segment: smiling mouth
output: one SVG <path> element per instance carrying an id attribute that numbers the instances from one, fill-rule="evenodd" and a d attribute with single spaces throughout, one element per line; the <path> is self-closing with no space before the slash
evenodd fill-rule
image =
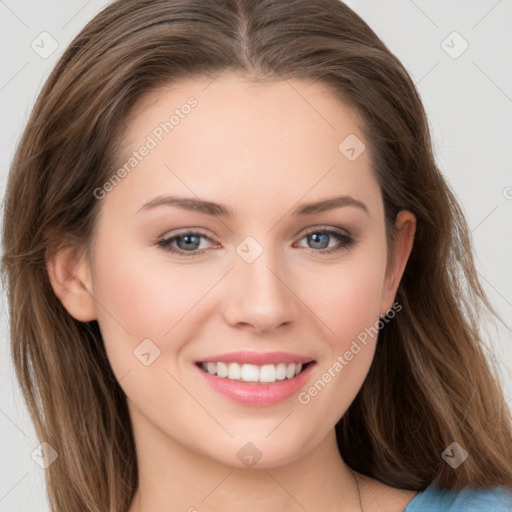
<path id="1" fill-rule="evenodd" d="M 280 381 L 290 380 L 294 378 L 304 371 L 310 365 L 315 364 L 314 360 L 303 364 L 299 363 L 284 363 L 260 365 L 217 362 L 197 362 L 196 365 L 205 372 L 220 378 L 240 382 L 263 384 L 271 384 Z"/>

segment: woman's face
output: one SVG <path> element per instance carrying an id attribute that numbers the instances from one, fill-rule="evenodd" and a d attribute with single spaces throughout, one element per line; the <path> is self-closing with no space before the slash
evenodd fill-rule
<path id="1" fill-rule="evenodd" d="M 396 289 L 408 252 L 395 264 L 387 264 L 383 202 L 354 112 L 339 102 L 319 83 L 295 80 L 256 84 L 227 72 L 215 81 L 205 79 L 183 82 L 155 93 L 141 103 L 127 121 L 126 144 L 118 165 L 131 164 L 104 188 L 109 192 L 95 191 L 101 206 L 89 268 L 92 315 L 98 320 L 112 368 L 127 397 L 133 426 L 139 440 L 157 457 L 163 445 L 181 448 L 240 468 L 261 457 L 259 468 L 288 463 L 318 447 L 355 398 L 369 370 L 375 347 L 375 323 L 393 304 Z M 209 206 L 186 208 L 162 199 L 170 195 Z M 296 371 L 290 363 L 304 362 L 305 372 L 287 380 Z M 246 378 L 274 381 L 248 384 L 240 381 L 240 373 Z"/>

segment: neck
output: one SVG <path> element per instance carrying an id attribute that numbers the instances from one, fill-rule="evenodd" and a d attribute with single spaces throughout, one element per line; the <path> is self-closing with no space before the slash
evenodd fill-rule
<path id="1" fill-rule="evenodd" d="M 166 512 L 181 511 L 198 512 L 202 511 L 219 512 L 229 510 L 243 510 L 247 512 L 266 510 L 276 510 L 291 512 L 309 510 L 333 510 L 348 512 L 360 512 L 360 497 L 354 475 L 339 454 L 334 430 L 328 434 L 320 444 L 304 457 L 279 466 L 262 468 L 240 468 L 227 465 L 189 450 L 181 444 L 177 444 L 164 435 L 139 431 L 140 437 L 134 432 L 136 442 L 139 476 L 139 486 L 128 512 Z"/>

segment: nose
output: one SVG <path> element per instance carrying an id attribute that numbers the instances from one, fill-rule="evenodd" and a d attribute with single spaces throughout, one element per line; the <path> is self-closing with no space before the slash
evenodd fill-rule
<path id="1" fill-rule="evenodd" d="M 290 273 L 286 271 L 283 264 L 278 264 L 275 258 L 267 256 L 271 251 L 264 250 L 262 254 L 252 263 L 248 263 L 235 254 L 235 267 L 227 277 L 228 281 L 225 292 L 225 306 L 224 313 L 226 321 L 233 327 L 248 326 L 259 333 L 268 332 L 284 324 L 292 323 L 297 320 L 299 313 L 299 300 L 293 290 Z"/>

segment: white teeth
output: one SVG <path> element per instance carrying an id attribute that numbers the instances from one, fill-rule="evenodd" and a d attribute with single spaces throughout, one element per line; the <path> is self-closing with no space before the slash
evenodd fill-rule
<path id="1" fill-rule="evenodd" d="M 261 366 L 260 371 L 259 378 L 260 382 L 275 382 L 276 380 L 276 370 L 275 365 L 271 364 L 269 364 Z"/>
<path id="2" fill-rule="evenodd" d="M 259 367 L 256 365 L 248 364 L 244 364 L 241 368 L 241 378 L 243 381 L 250 382 L 257 382 L 259 379 Z"/>
<path id="3" fill-rule="evenodd" d="M 218 363 L 217 364 L 217 376 L 220 377 L 224 378 L 228 376 L 228 368 L 227 364 L 220 362 Z"/>
<path id="4" fill-rule="evenodd" d="M 279 380 L 284 380 L 286 377 L 286 367 L 287 367 L 286 363 L 279 363 L 276 367 L 276 379 Z"/>
<path id="5" fill-rule="evenodd" d="M 301 372 L 303 365 L 300 363 L 280 363 L 276 365 L 270 364 L 259 366 L 252 364 L 246 364 L 215 362 L 203 363 L 200 365 L 204 370 L 213 375 L 223 378 L 227 378 L 231 380 L 241 380 L 247 382 L 252 382 L 273 383 L 273 382 L 292 378 L 296 376 Z"/>
<path id="6" fill-rule="evenodd" d="M 233 380 L 237 380 L 241 378 L 241 368 L 239 364 L 235 363 L 230 363 L 228 367 L 228 378 Z"/>

